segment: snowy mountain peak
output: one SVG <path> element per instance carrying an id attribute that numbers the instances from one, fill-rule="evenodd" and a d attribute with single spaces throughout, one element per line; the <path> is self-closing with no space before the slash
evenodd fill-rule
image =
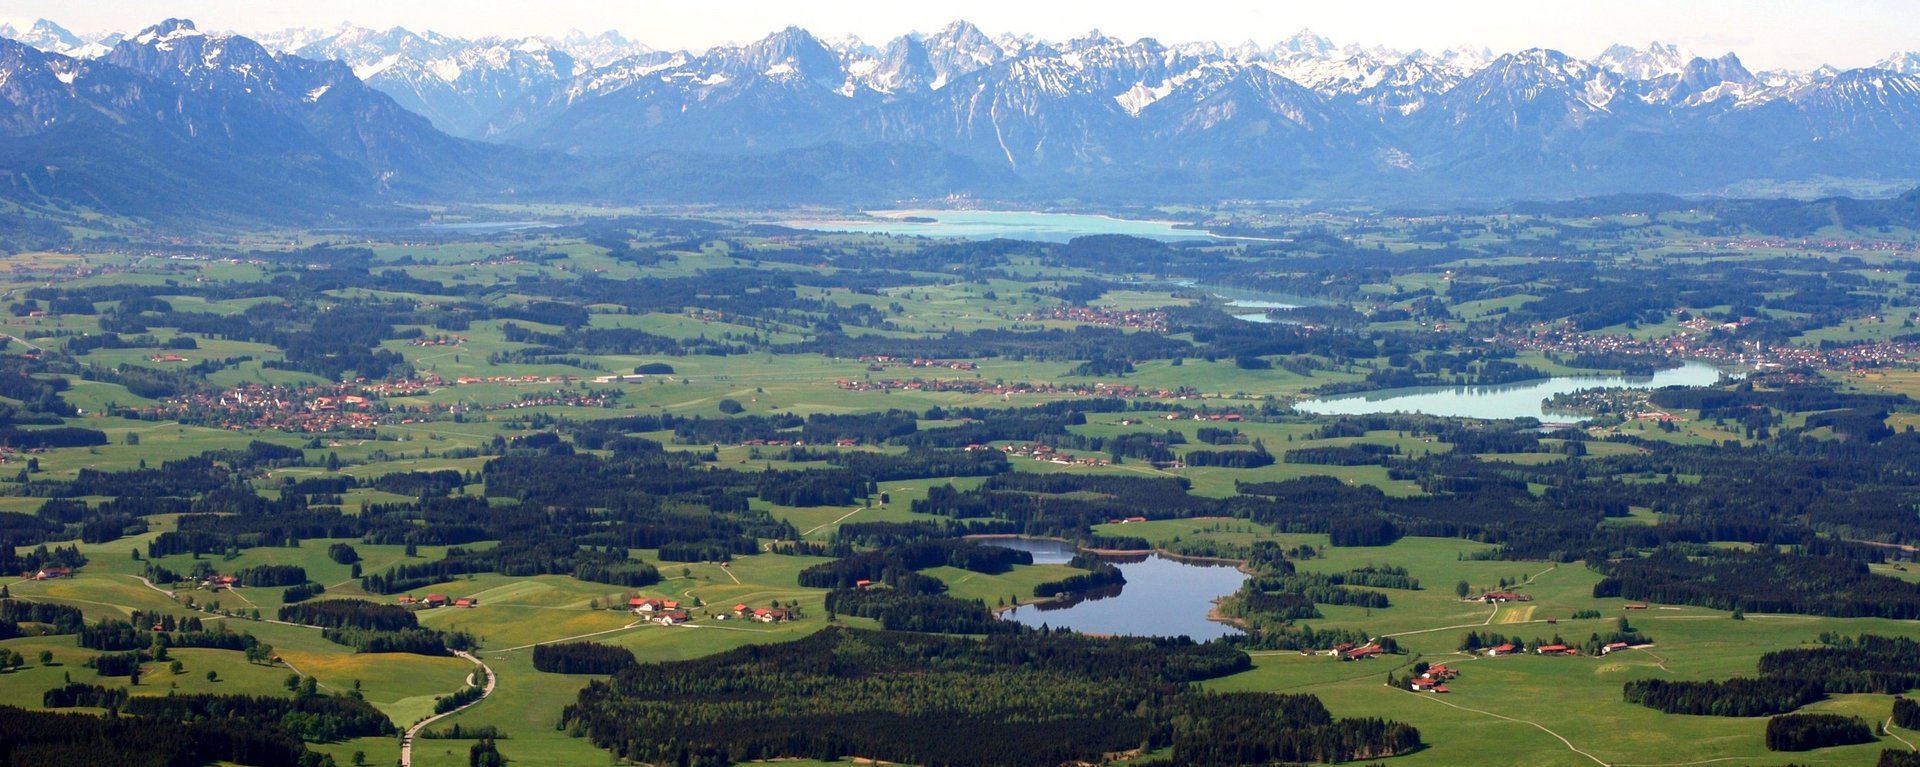
<path id="1" fill-rule="evenodd" d="M 1606 49 L 1594 60 L 1595 64 L 1612 72 L 1634 80 L 1651 80 L 1662 76 L 1683 74 L 1691 61 L 1698 57 L 1678 46 L 1654 41 L 1642 50 L 1623 45 L 1615 45 Z"/>
<path id="2" fill-rule="evenodd" d="M 592 35 L 578 30 L 571 30 L 558 40 L 548 39 L 556 46 L 576 59 L 598 67 L 606 66 L 614 61 L 634 55 L 652 53 L 653 49 L 645 45 L 631 41 L 617 32 L 611 30 Z"/>
<path id="3" fill-rule="evenodd" d="M 0 23 L 0 37 L 13 39 L 44 51 L 67 54 L 85 45 L 86 41 L 56 23 L 43 18 L 39 19 L 24 27 L 18 26 L 14 23 Z"/>
<path id="4" fill-rule="evenodd" d="M 1920 51 L 1906 51 L 1893 54 L 1876 63 L 1875 68 L 1888 70 L 1909 75 L 1920 75 Z"/>
<path id="5" fill-rule="evenodd" d="M 144 45 L 162 44 L 186 38 L 204 36 L 189 19 L 170 18 L 144 30 L 131 40 L 137 44 Z"/>
<path id="6" fill-rule="evenodd" d="M 1067 43 L 1067 49 L 1075 52 L 1097 49 L 1119 47 L 1125 45 L 1124 41 L 1117 38 L 1106 36 L 1096 28 L 1078 37 L 1074 38 Z"/>
<path id="7" fill-rule="evenodd" d="M 1304 29 L 1276 45 L 1276 51 L 1283 54 L 1301 55 L 1319 58 L 1333 55 L 1339 50 L 1331 39 L 1318 35 L 1309 29 Z"/>
<path id="8" fill-rule="evenodd" d="M 958 18 L 941 29 L 934 37 L 965 44 L 992 45 L 993 41 L 981 30 L 971 22 Z"/>
<path id="9" fill-rule="evenodd" d="M 997 42 L 972 23 L 957 19 L 934 34 L 920 38 L 918 42 L 924 47 L 926 59 L 933 73 L 927 84 L 929 88 L 938 89 L 954 80 L 980 70 L 1000 63 L 1015 55 L 1014 51 L 1031 44 L 1032 40 L 1017 40 L 1007 37 Z"/>

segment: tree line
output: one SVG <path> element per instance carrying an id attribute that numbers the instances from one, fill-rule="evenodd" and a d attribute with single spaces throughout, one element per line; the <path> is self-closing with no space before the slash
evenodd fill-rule
<path id="1" fill-rule="evenodd" d="M 692 765 L 723 765 L 745 760 L 790 757 L 833 759 L 854 756 L 950 767 L 1098 760 L 1102 754 L 1132 749 L 1172 747 L 1194 765 L 1239 765 L 1248 754 L 1264 753 L 1274 760 L 1307 758 L 1339 761 L 1398 753 L 1416 747 L 1419 734 L 1408 726 L 1376 720 L 1333 720 L 1311 696 L 1200 693 L 1190 683 L 1249 667 L 1247 656 L 1218 644 L 1198 645 L 1185 640 L 1097 639 L 1069 633 L 1029 631 L 976 639 L 831 628 L 794 642 L 735 650 L 696 660 L 638 666 L 589 684 L 563 714 L 562 727 L 626 759 Z"/>

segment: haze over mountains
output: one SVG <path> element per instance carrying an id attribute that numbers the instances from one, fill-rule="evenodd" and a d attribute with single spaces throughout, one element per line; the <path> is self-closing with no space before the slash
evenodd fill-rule
<path id="1" fill-rule="evenodd" d="M 1063 43 L 989 34 L 964 22 L 875 45 L 787 28 L 752 43 L 697 52 L 654 50 L 616 34 L 462 39 L 396 29 L 294 29 L 249 40 L 172 20 L 128 37 L 81 38 L 49 22 L 1 29 L 0 62 L 0 130 L 8 199 L 131 210 L 158 185 L 198 189 L 223 173 L 244 172 L 254 199 L 277 188 L 323 212 L 367 199 L 505 198 L 875 201 L 954 194 L 1115 202 L 1236 197 L 1394 201 L 1495 200 L 1635 192 L 1704 193 L 1746 180 L 1920 179 L 1920 53 L 1895 53 L 1871 69 L 1754 73 L 1733 54 L 1707 59 L 1669 45 L 1616 46 L 1587 61 L 1550 50 L 1403 52 L 1343 46 L 1305 32 L 1273 46 L 1130 42 L 1092 33 Z M 203 208 L 214 212 L 245 202 L 207 188 Z"/>

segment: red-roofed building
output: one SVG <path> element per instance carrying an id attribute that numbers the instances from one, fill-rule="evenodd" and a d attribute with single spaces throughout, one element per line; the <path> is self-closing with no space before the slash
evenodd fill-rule
<path id="1" fill-rule="evenodd" d="M 1515 601 L 1530 601 L 1531 597 L 1527 595 L 1515 592 L 1507 591 L 1496 591 L 1485 594 L 1483 598 L 1486 602 L 1493 603 Z"/>
<path id="2" fill-rule="evenodd" d="M 429 594 L 424 598 L 423 603 L 426 607 L 435 608 L 444 606 L 448 603 L 449 599 L 446 595 L 438 594 Z"/>
<path id="3" fill-rule="evenodd" d="M 1570 646 L 1558 644 L 1546 645 L 1536 648 L 1536 653 L 1542 655 L 1578 655 L 1578 649 Z"/>
<path id="4" fill-rule="evenodd" d="M 1519 652 L 1521 648 L 1517 644 L 1511 643 L 1507 643 L 1486 649 L 1486 654 L 1490 656 L 1501 656 L 1513 654 Z"/>
<path id="5" fill-rule="evenodd" d="M 1385 651 L 1377 645 L 1369 644 L 1364 646 L 1359 647 L 1349 650 L 1342 654 L 1342 660 L 1349 661 L 1354 661 L 1366 659 L 1385 654 Z"/>
<path id="6" fill-rule="evenodd" d="M 1603 646 L 1601 650 L 1602 655 L 1610 654 L 1615 651 L 1627 649 L 1631 646 L 1626 642 L 1612 642 Z"/>
<path id="7" fill-rule="evenodd" d="M 453 601 L 453 607 L 470 608 L 477 607 L 479 601 L 475 598 L 458 598 Z"/>

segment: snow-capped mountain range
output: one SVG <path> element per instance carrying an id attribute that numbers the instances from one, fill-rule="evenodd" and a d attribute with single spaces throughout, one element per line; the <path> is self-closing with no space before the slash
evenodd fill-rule
<path id="1" fill-rule="evenodd" d="M 1671 45 L 1615 46 L 1588 60 L 1551 50 L 1407 52 L 1340 44 L 1306 31 L 1271 45 L 1127 41 L 1095 32 L 1062 42 L 987 33 L 963 21 L 930 33 L 901 36 L 878 46 L 854 38 L 824 39 L 794 27 L 750 43 L 693 51 L 658 51 L 615 34 L 463 39 L 400 29 L 294 29 L 258 36 L 195 34 L 282 64 L 307 63 L 379 93 L 448 134 L 559 158 L 761 158 L 800 177 L 844 176 L 852 147 L 876 156 L 923 157 L 949 192 L 1013 180 L 1034 193 L 1277 196 L 1547 196 L 1625 191 L 1700 191 L 1747 179 L 1865 176 L 1920 178 L 1920 53 L 1895 53 L 1869 69 L 1753 72 L 1732 53 L 1708 59 Z M 156 72 L 137 52 L 180 30 L 88 39 L 43 21 L 1 31 L 82 71 L 91 61 Z M 261 98 L 230 57 L 163 69 L 228 74 L 220 82 Z M 9 82 L 0 70 L 0 105 Z"/>

